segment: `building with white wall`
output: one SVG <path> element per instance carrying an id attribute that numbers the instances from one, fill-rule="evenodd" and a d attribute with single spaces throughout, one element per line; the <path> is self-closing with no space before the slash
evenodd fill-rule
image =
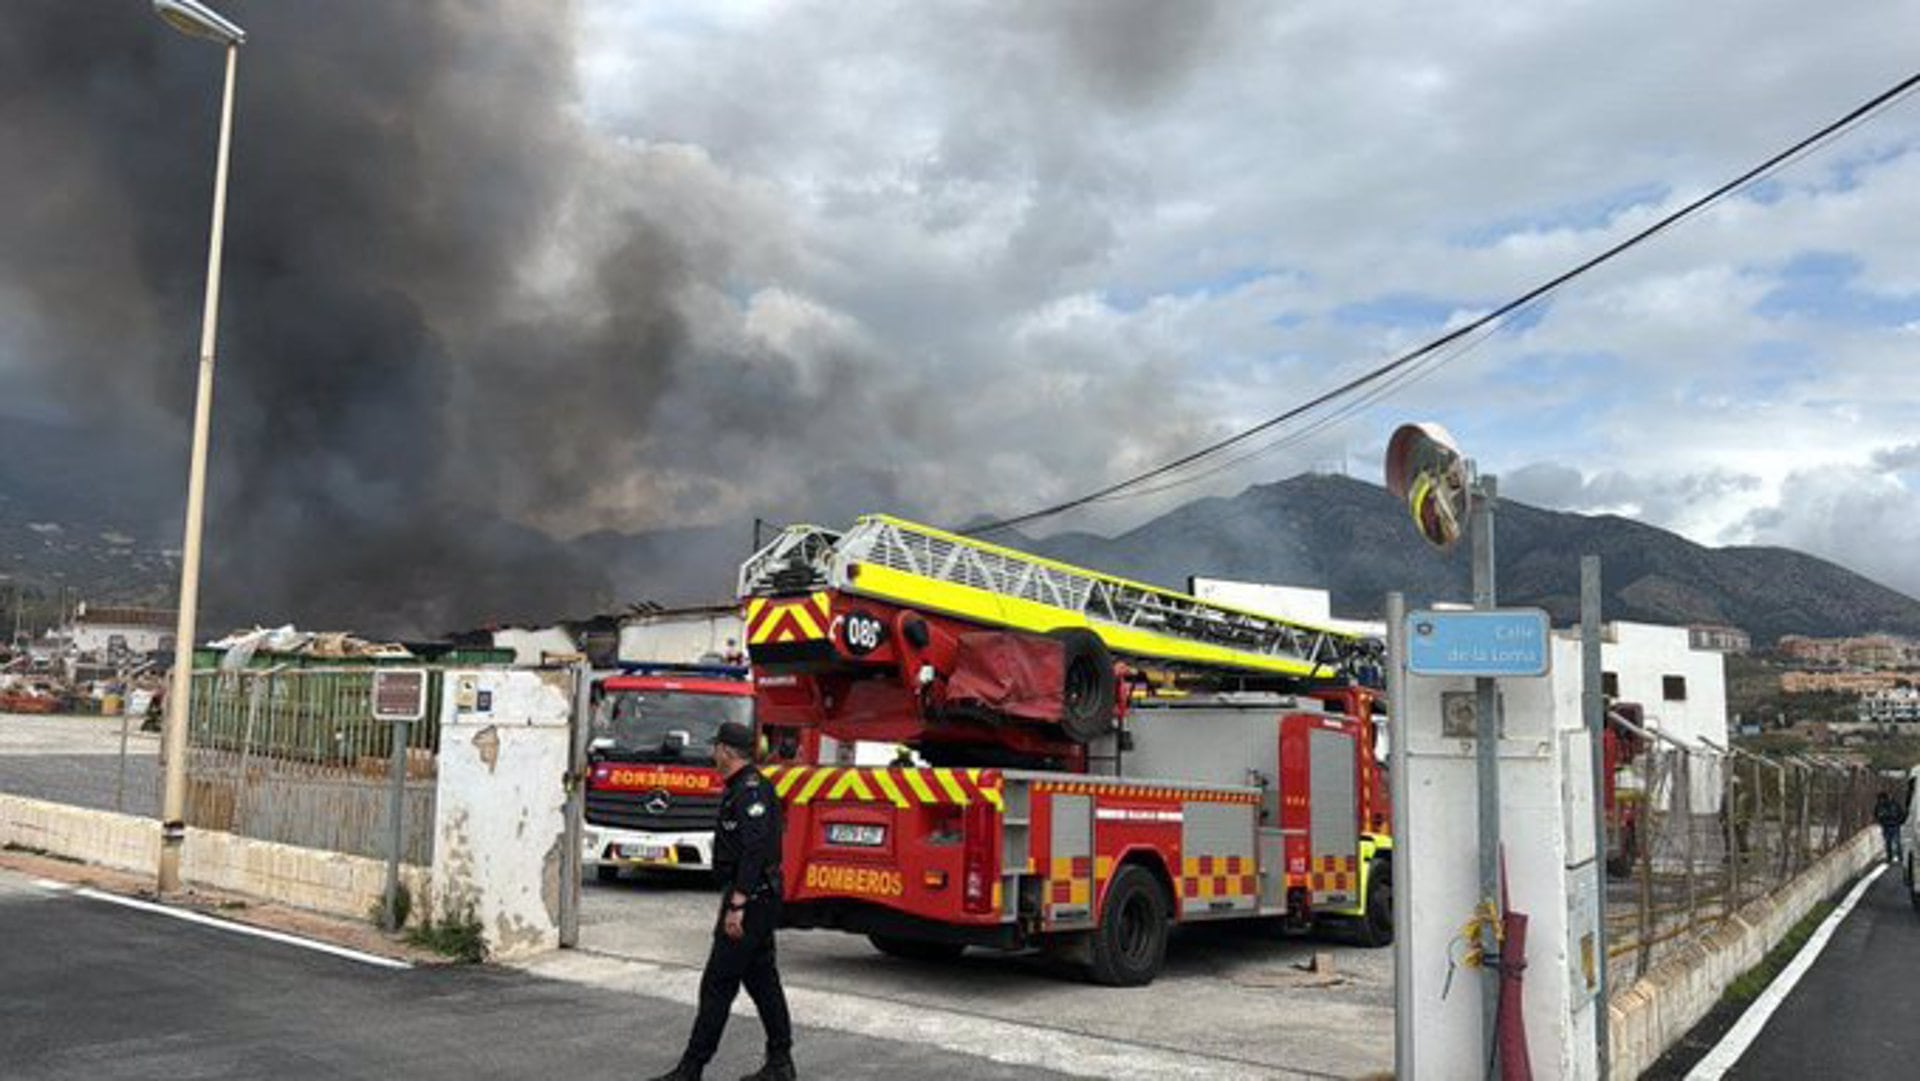
<path id="1" fill-rule="evenodd" d="M 64 636 L 73 652 L 83 656 L 104 658 L 116 655 L 141 655 L 172 650 L 178 613 L 170 610 L 130 607 L 91 606 L 82 602 L 77 608 Z"/>
<path id="2" fill-rule="evenodd" d="M 740 610 L 736 605 L 717 605 L 652 611 L 629 616 L 620 622 L 618 656 L 621 663 L 728 664 L 746 664 L 744 625 Z"/>
<path id="3" fill-rule="evenodd" d="M 1862 696 L 1857 706 L 1857 714 L 1861 722 L 1876 725 L 1909 724 L 1920 723 L 1920 691 L 1910 687 L 1895 687 L 1876 691 Z"/>
<path id="4" fill-rule="evenodd" d="M 1696 815 L 1718 812 L 1723 794 L 1718 751 L 1730 746 L 1724 653 L 1717 649 L 1700 649 L 1688 627 L 1615 621 L 1602 625 L 1603 693 L 1612 701 L 1640 705 L 1646 726 L 1697 754 L 1688 775 L 1692 794 L 1688 801 Z M 1560 636 L 1578 640 L 1578 628 L 1556 631 Z"/>

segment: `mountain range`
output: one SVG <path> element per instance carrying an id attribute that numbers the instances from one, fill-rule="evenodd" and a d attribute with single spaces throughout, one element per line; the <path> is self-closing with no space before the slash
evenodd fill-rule
<path id="1" fill-rule="evenodd" d="M 1882 631 L 1920 636 L 1920 601 L 1816 557 L 1783 548 L 1702 546 L 1665 530 L 1615 515 L 1586 516 L 1502 501 L 1495 520 L 1500 603 L 1543 606 L 1559 624 L 1577 619 L 1579 556 L 1594 553 L 1602 558 L 1606 617 L 1660 623 L 1736 625 L 1764 643 L 1786 634 L 1837 636 Z M 1380 487 L 1338 475 L 1303 475 L 1222 497 L 1200 498 L 1117 536 L 1072 531 L 1042 536 L 996 535 L 993 540 L 1106 572 L 1181 589 L 1192 574 L 1326 588 L 1339 616 L 1377 617 L 1389 590 L 1403 591 L 1411 604 L 1470 598 L 1467 544 L 1439 553 L 1416 537 L 1403 506 Z M 600 532 L 564 541 L 512 526 L 512 566 L 539 568 L 543 580 L 489 597 L 490 585 L 472 574 L 419 578 L 432 599 L 358 595 L 347 582 L 305 611 L 250 611 L 244 582 L 214 602 L 203 626 L 288 622 L 339 625 L 376 634 L 433 634 L 491 622 L 534 622 L 647 600 L 671 603 L 726 601 L 751 537 L 744 525 L 638 533 Z M 95 601 L 161 602 L 173 591 L 179 510 L 170 483 L 72 466 L 50 427 L 27 424 L 0 435 L 0 574 L 50 592 L 64 585 Z M 394 615 L 408 606 L 450 626 L 423 626 Z M 472 582 L 470 590 L 448 590 L 447 582 Z M 235 542 L 213 534 L 210 545 Z"/>

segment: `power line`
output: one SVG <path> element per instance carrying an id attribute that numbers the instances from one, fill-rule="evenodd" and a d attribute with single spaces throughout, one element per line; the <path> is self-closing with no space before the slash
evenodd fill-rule
<path id="1" fill-rule="evenodd" d="M 1327 391 L 1238 432 L 1141 473 L 1064 502 L 963 530 L 972 535 L 996 532 L 1051 517 L 1097 502 L 1106 501 L 1150 481 L 1180 470 L 1379 381 L 1498 321 L 1673 227 L 1864 120 L 1920 86 L 1920 72 L 1915 72 L 1833 121 L 1726 182 L 1586 260 L 1472 320 Z"/>

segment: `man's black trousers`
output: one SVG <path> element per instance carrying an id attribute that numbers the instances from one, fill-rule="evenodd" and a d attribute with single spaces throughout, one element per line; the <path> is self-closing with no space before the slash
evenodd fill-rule
<path id="1" fill-rule="evenodd" d="M 771 1061 L 789 1057 L 792 1045 L 791 1020 L 776 965 L 774 930 L 778 923 L 780 902 L 777 897 L 749 900 L 744 915 L 745 932 L 738 941 L 724 934 L 724 909 L 715 929 L 713 942 L 700 984 L 699 1009 L 685 1056 L 687 1062 L 704 1066 L 716 1054 L 733 1002 L 743 985 L 753 1001 L 765 1029 L 767 1056 Z"/>

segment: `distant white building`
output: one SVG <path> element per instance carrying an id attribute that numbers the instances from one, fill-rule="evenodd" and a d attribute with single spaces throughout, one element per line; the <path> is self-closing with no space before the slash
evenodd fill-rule
<path id="1" fill-rule="evenodd" d="M 1862 695 L 1857 706 L 1857 715 L 1862 723 L 1877 725 L 1920 723 L 1920 691 L 1910 687 L 1896 687 Z"/>
<path id="2" fill-rule="evenodd" d="M 512 649 L 515 654 L 514 665 L 525 667 L 537 667 L 579 654 L 582 648 L 573 633 L 564 626 L 557 625 L 544 627 L 506 627 L 492 631 L 492 643 L 495 649 Z"/>
<path id="3" fill-rule="evenodd" d="M 1252 613 L 1278 617 L 1319 627 L 1379 638 L 1385 637 L 1385 623 L 1346 619 L 1332 616 L 1329 590 L 1203 577 L 1190 577 L 1187 591 L 1197 599 Z"/>
<path id="4" fill-rule="evenodd" d="M 1698 648 L 1697 639 L 1687 627 L 1616 621 L 1602 625 L 1602 690 L 1610 700 L 1640 705 L 1647 727 L 1696 752 L 1689 776 L 1692 809 L 1699 815 L 1718 812 L 1723 794 L 1718 755 L 1706 743 L 1723 750 L 1730 745 L 1724 654 L 1719 648 Z M 1577 638 L 1577 628 L 1558 632 Z"/>
<path id="5" fill-rule="evenodd" d="M 136 656 L 172 650 L 175 639 L 177 613 L 170 610 L 132 607 L 91 606 L 81 603 L 64 635 L 72 652 L 90 657 Z"/>
<path id="6" fill-rule="evenodd" d="M 703 664 L 743 665 L 747 663 L 744 625 L 740 609 L 734 604 L 660 610 L 633 615 L 622 620 L 619 629 L 617 656 L 622 663 Z"/>

